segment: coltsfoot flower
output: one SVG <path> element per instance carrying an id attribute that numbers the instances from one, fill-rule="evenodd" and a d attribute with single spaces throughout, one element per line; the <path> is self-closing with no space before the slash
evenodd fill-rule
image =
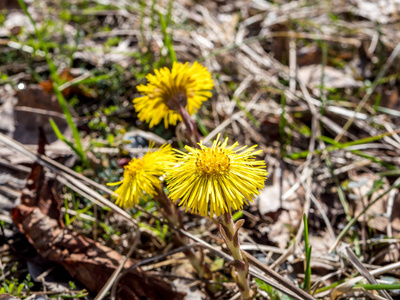
<path id="1" fill-rule="evenodd" d="M 123 180 L 113 183 L 108 183 L 108 185 L 119 185 L 121 184 L 115 192 L 116 204 L 124 208 L 130 208 L 139 203 L 139 200 L 146 195 L 155 196 L 157 193 L 156 189 L 160 184 L 160 177 L 164 175 L 169 166 L 177 160 L 170 144 L 165 144 L 155 151 L 152 150 L 153 145 L 150 145 L 149 150 L 142 158 L 134 158 L 124 167 Z"/>
<path id="2" fill-rule="evenodd" d="M 198 213 L 203 216 L 207 216 L 209 211 L 211 217 L 214 215 L 219 216 L 224 213 L 243 208 L 243 203 L 248 204 L 248 201 L 252 202 L 252 198 L 259 193 L 259 189 L 262 189 L 268 174 L 265 168 L 265 161 L 255 160 L 255 156 L 260 154 L 263 150 L 256 150 L 257 145 L 247 148 L 247 146 L 234 150 L 239 144 L 238 141 L 231 146 L 227 146 L 228 138 L 221 144 L 218 136 L 211 148 L 204 146 L 201 140 L 199 149 L 186 146 L 187 153 L 177 150 L 178 166 L 169 170 L 166 178 L 168 188 L 170 192 L 169 197 L 173 200 L 182 199 L 178 204 L 186 207 L 186 211 L 190 208 L 194 213 Z"/>
<path id="3" fill-rule="evenodd" d="M 211 76 L 207 69 L 197 62 L 190 65 L 187 61 L 185 64 L 174 62 L 173 66 L 171 70 L 166 67 L 159 70 L 155 70 L 155 75 L 149 73 L 146 77 L 148 81 L 148 85 L 138 85 L 137 90 L 143 95 L 133 100 L 134 106 L 140 120 L 149 123 L 150 128 L 160 123 L 164 118 L 164 124 L 167 129 L 169 125 L 176 125 L 177 121 L 182 121 L 179 111 L 181 107 L 186 108 L 190 115 L 194 114 L 201 106 L 203 102 L 208 100 L 212 95 L 211 91 L 214 86 Z"/>

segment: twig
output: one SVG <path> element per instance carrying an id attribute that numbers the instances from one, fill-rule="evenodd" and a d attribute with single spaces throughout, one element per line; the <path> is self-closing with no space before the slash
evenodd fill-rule
<path id="1" fill-rule="evenodd" d="M 139 226 L 137 224 L 136 226 L 136 234 L 135 234 L 133 243 L 128 252 L 117 268 L 110 277 L 95 298 L 95 300 L 100 300 L 104 298 L 112 286 L 117 286 L 118 282 L 117 278 L 122 270 L 125 264 L 131 256 L 134 250 L 137 246 L 139 241 L 140 241 L 140 235 L 141 235 Z"/>

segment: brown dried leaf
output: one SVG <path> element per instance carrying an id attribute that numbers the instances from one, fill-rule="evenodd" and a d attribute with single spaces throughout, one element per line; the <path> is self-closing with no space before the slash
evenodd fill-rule
<path id="1" fill-rule="evenodd" d="M 260 193 L 259 207 L 260 213 L 264 218 L 272 220 L 268 236 L 269 240 L 277 244 L 281 248 L 285 248 L 290 239 L 291 234 L 293 234 L 300 224 L 302 218 L 303 208 L 300 200 L 304 198 L 304 191 L 302 187 L 298 189 L 297 193 L 294 193 L 289 197 L 281 202 L 280 199 L 280 195 L 288 191 L 295 181 L 294 174 L 287 170 L 283 171 L 282 191 L 281 191 L 279 175 L 280 169 L 278 168 L 273 173 L 273 186 L 266 186 Z"/>
<path id="2" fill-rule="evenodd" d="M 61 264 L 72 276 L 84 284 L 87 289 L 98 293 L 124 258 L 115 251 L 73 231 L 63 227 L 59 219 L 60 215 L 56 190 L 55 181 L 45 177 L 41 166 L 34 164 L 32 171 L 28 178 L 27 185 L 22 194 L 21 204 L 12 210 L 12 218 L 14 222 L 25 235 L 41 256 L 45 259 Z M 130 272 L 120 280 L 118 288 L 118 299 L 183 299 L 183 294 L 173 291 L 170 285 L 159 277 L 142 271 L 137 268 Z M 135 263 L 132 259 L 126 263 L 125 268 L 132 267 Z"/>
<path id="3" fill-rule="evenodd" d="M 58 139 L 49 123 L 49 118 L 52 117 L 62 133 L 68 138 L 71 136 L 68 126 L 61 108 L 55 96 L 47 93 L 39 86 L 31 85 L 25 89 L 17 91 L 15 96 L 19 100 L 14 108 L 14 116 L 15 130 L 8 133 L 16 140 L 24 144 L 37 144 L 38 129 L 39 125 L 43 127 L 50 143 L 58 141 Z"/>

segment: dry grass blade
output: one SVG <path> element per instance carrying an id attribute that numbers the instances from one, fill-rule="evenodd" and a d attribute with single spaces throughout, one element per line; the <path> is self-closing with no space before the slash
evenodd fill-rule
<path id="1" fill-rule="evenodd" d="M 354 285 L 364 278 L 363 276 L 360 276 L 353 278 L 335 287 L 332 292 L 332 299 L 336 299 L 336 297 L 342 294 L 351 290 Z M 369 272 L 372 276 L 377 276 L 397 269 L 400 268 L 400 262 L 399 262 L 392 264 L 373 270 Z"/>
<path id="2" fill-rule="evenodd" d="M 351 251 L 350 247 L 346 247 L 346 253 L 350 262 L 351 262 L 362 275 L 370 284 L 378 284 L 377 280 L 373 277 L 370 273 L 363 265 L 359 260 L 352 250 Z M 377 291 L 383 298 L 393 300 L 392 298 L 386 290 L 377 290 Z"/>
<path id="3" fill-rule="evenodd" d="M 121 262 L 117 269 L 115 270 L 101 290 L 97 295 L 94 300 L 99 300 L 104 299 L 104 298 L 113 285 L 117 283 L 116 281 L 118 276 L 119 276 L 129 258 L 130 258 L 137 245 L 139 240 L 140 240 L 140 232 L 139 228 L 137 228 L 135 238 L 134 236 L 134 241 L 128 252 L 125 257 Z"/>
<path id="4" fill-rule="evenodd" d="M 266 274 L 288 289 L 289 289 L 294 285 L 291 283 L 278 273 L 274 271 L 270 268 L 266 266 L 250 254 L 246 252 L 246 255 L 250 263 L 258 268 Z M 314 299 L 313 297 L 304 291 L 298 288 L 297 292 L 305 299 Z"/>

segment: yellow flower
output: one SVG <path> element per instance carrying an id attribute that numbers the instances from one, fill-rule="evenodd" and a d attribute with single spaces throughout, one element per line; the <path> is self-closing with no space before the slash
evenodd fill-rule
<path id="1" fill-rule="evenodd" d="M 182 119 L 179 113 L 180 107 L 186 108 L 190 115 L 194 114 L 201 106 L 202 102 L 207 101 L 212 95 L 211 91 L 214 85 L 211 76 L 206 67 L 204 67 L 195 61 L 191 66 L 188 62 L 184 64 L 175 62 L 171 70 L 165 67 L 159 70 L 155 70 L 155 75 L 149 74 L 146 77 L 148 81 L 148 85 L 140 85 L 136 88 L 142 96 L 133 100 L 134 106 L 140 120 L 149 123 L 150 128 L 158 124 L 164 119 L 164 124 L 167 129 L 169 125 L 176 125 L 177 121 Z"/>
<path id="2" fill-rule="evenodd" d="M 190 207 L 194 213 L 198 213 L 203 216 L 207 216 L 209 208 L 211 217 L 215 214 L 218 216 L 226 212 L 243 208 L 243 203 L 248 204 L 247 199 L 251 202 L 253 196 L 259 194 L 258 189 L 262 189 L 268 174 L 265 168 L 265 161 L 255 160 L 255 156 L 260 154 L 263 150 L 255 150 L 257 145 L 247 148 L 247 146 L 234 150 L 239 144 L 238 141 L 231 146 L 227 146 L 228 138 L 221 144 L 218 136 L 210 149 L 199 142 L 200 149 L 186 146 L 187 153 L 175 150 L 177 152 L 178 166 L 169 170 L 166 178 L 168 188 L 170 192 L 169 197 L 175 201 L 181 198 L 179 205 L 186 206 L 186 212 Z"/>
<path id="3" fill-rule="evenodd" d="M 130 208 L 139 203 L 140 198 L 142 198 L 146 195 L 150 195 L 151 197 L 157 194 L 156 188 L 160 185 L 160 176 L 164 175 L 169 166 L 176 161 L 171 145 L 165 144 L 155 151 L 151 151 L 152 145 L 151 143 L 150 149 L 142 158 L 133 158 L 124 168 L 123 180 L 113 183 L 108 183 L 108 185 L 118 185 L 122 184 L 115 192 L 116 204 L 125 208 Z"/>

